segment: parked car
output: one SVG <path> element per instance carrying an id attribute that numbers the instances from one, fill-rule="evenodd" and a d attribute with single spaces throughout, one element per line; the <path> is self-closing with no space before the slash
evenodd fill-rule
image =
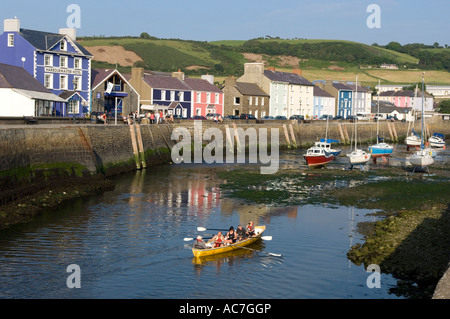
<path id="1" fill-rule="evenodd" d="M 186 117 L 181 116 L 183 115 L 178 114 L 174 114 L 173 117 L 175 119 L 186 119 Z"/>
<path id="2" fill-rule="evenodd" d="M 274 120 L 274 117 L 272 116 L 266 116 L 262 117 L 262 120 Z"/>
<path id="3" fill-rule="evenodd" d="M 327 120 L 332 120 L 333 118 L 333 116 L 331 115 L 327 115 L 323 114 L 325 115 L 320 116 L 319 120 L 325 120 L 329 119 Z"/>
<path id="4" fill-rule="evenodd" d="M 197 120 L 206 120 L 208 119 L 204 116 L 196 115 L 194 116 L 190 119 Z"/>
<path id="5" fill-rule="evenodd" d="M 302 115 L 293 115 L 288 119 L 293 120 L 304 120 L 304 116 Z"/>
<path id="6" fill-rule="evenodd" d="M 277 116 L 276 115 L 275 120 L 287 120 L 287 117 L 285 116 Z"/>
<path id="7" fill-rule="evenodd" d="M 240 117 L 240 119 L 255 119 L 257 118 L 253 115 L 251 114 L 241 114 Z"/>
<path id="8" fill-rule="evenodd" d="M 341 120 L 344 118 L 341 116 L 336 116 L 332 119 L 335 120 Z"/>
<path id="9" fill-rule="evenodd" d="M 229 115 L 224 118 L 227 120 L 232 120 L 239 119 L 241 118 L 237 115 Z"/>

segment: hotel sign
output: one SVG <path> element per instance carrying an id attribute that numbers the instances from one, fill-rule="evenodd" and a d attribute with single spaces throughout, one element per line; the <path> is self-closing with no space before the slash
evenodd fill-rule
<path id="1" fill-rule="evenodd" d="M 58 73 L 72 75 L 82 75 L 82 70 L 70 69 L 54 67 L 45 67 L 45 72 L 48 73 Z"/>

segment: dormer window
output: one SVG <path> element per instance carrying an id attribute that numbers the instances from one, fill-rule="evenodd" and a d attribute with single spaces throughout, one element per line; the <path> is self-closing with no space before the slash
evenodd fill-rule
<path id="1" fill-rule="evenodd" d="M 14 47 L 14 34 L 8 34 L 8 47 Z"/>
<path id="2" fill-rule="evenodd" d="M 67 41 L 63 39 L 60 44 L 60 50 L 63 51 L 67 51 Z"/>

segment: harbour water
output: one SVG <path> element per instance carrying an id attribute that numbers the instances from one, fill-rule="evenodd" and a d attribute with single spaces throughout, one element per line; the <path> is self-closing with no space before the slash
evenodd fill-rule
<path id="1" fill-rule="evenodd" d="M 175 165 L 156 167 L 115 178 L 116 188 L 99 195 L 73 201 L 55 210 L 47 211 L 30 223 L 13 227 L 0 233 L 0 298 L 68 298 L 199 299 L 259 298 L 268 299 L 362 299 L 394 299 L 403 297 L 389 293 L 397 281 L 389 275 L 380 274 L 381 288 L 370 288 L 367 281 L 370 275 L 363 267 L 352 264 L 346 256 L 350 246 L 363 241 L 363 236 L 356 231 L 357 222 L 374 221 L 373 210 L 322 204 L 286 206 L 255 204 L 227 197 L 220 185 L 227 182 L 216 177 L 217 172 L 242 168 L 242 165 L 199 165 Z M 192 242 L 184 242 L 184 238 L 198 236 L 197 226 L 215 229 L 245 224 L 250 220 L 267 226 L 266 234 L 274 238 L 254 247 L 258 252 L 243 249 L 236 255 L 225 255 L 199 261 L 193 258 L 191 250 Z M 70 289 L 67 284 L 70 273 L 66 267 L 74 264 L 79 266 L 81 287 Z M 281 168 L 305 165 L 301 156 L 283 155 Z M 266 253 L 282 254 L 280 258 Z M 202 234 L 213 234 L 217 231 L 207 231 Z"/>

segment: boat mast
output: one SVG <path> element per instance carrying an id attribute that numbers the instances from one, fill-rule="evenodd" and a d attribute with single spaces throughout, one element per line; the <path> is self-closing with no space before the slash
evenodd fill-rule
<path id="1" fill-rule="evenodd" d="M 355 151 L 357 148 L 357 122 L 358 120 L 356 116 L 357 100 L 357 94 L 358 78 L 358 74 L 356 74 L 356 78 L 355 93 L 355 102 L 354 113 L 355 119 L 354 117 L 355 125 Z"/>
<path id="2" fill-rule="evenodd" d="M 422 126 L 421 143 L 421 149 L 424 149 L 424 73 L 426 72 L 423 72 L 422 75 Z"/>
<path id="3" fill-rule="evenodd" d="M 378 94 L 377 107 L 377 115 L 378 117 L 380 113 L 379 111 L 379 107 L 380 93 L 378 89 L 377 96 Z M 378 139 L 379 135 L 379 118 L 377 118 L 377 144 L 379 141 Z M 380 78 L 379 80 L 379 90 L 380 88 Z"/>

